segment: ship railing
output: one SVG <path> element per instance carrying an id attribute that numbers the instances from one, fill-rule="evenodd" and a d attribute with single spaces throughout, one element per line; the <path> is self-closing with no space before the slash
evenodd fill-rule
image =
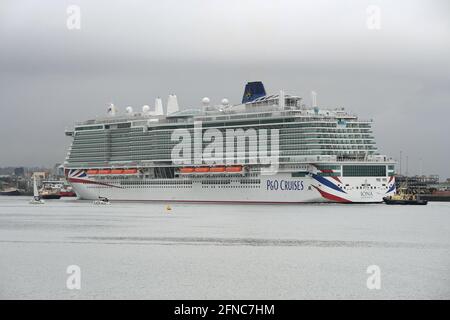
<path id="1" fill-rule="evenodd" d="M 293 116 L 300 122 L 312 122 L 317 121 L 332 122 L 336 122 L 336 118 L 339 118 L 339 115 L 324 115 L 306 114 L 299 111 L 301 110 L 258 110 L 258 112 L 231 113 L 220 113 L 214 116 L 207 115 L 202 115 L 186 118 L 167 118 L 149 115 L 145 115 L 139 114 L 124 116 L 106 117 L 84 121 L 76 122 L 75 126 L 84 125 L 118 123 L 128 121 L 158 119 L 158 123 L 190 123 L 195 120 L 210 121 L 222 121 L 244 119 L 274 117 L 280 117 Z M 340 116 L 347 118 L 349 122 L 355 122 L 370 123 L 374 121 L 371 119 L 358 119 L 356 115 L 351 114 L 342 115 Z"/>

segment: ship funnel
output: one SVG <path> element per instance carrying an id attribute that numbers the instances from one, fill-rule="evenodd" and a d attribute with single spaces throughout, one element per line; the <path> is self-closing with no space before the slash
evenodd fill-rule
<path id="1" fill-rule="evenodd" d="M 158 98 L 155 99 L 155 110 L 154 115 L 160 116 L 158 115 L 164 115 L 163 107 L 162 103 L 162 99 L 158 97 Z"/>
<path id="2" fill-rule="evenodd" d="M 168 99 L 167 108 L 167 115 L 169 115 L 171 114 L 179 111 L 178 101 L 177 100 L 177 96 L 175 95 L 169 95 Z"/>
<path id="3" fill-rule="evenodd" d="M 254 82 L 249 82 L 246 84 L 242 100 L 242 103 L 245 103 L 250 102 L 258 98 L 265 96 L 266 94 L 263 83 L 261 81 L 258 81 Z"/>

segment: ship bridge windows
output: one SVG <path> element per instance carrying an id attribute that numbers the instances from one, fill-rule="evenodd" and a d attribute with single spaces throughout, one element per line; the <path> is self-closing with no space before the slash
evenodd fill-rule
<path id="1" fill-rule="evenodd" d="M 316 167 L 320 170 L 340 170 L 341 168 L 341 166 L 339 165 L 317 165 Z"/>
<path id="2" fill-rule="evenodd" d="M 386 176 L 386 165 L 344 165 L 343 168 L 343 176 L 346 177 L 363 177 Z"/>
<path id="3" fill-rule="evenodd" d="M 317 175 L 320 176 L 333 176 L 335 177 L 340 176 L 340 172 L 332 172 L 324 171 L 322 172 L 318 172 Z"/>

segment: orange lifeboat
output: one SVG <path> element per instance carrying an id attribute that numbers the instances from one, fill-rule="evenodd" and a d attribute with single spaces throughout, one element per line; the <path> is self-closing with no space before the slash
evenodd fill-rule
<path id="1" fill-rule="evenodd" d="M 125 170 L 121 169 L 112 169 L 111 172 L 111 174 L 123 174 L 123 171 Z"/>
<path id="2" fill-rule="evenodd" d="M 242 166 L 229 166 L 231 167 L 226 167 L 226 172 L 241 172 L 242 170 Z"/>
<path id="3" fill-rule="evenodd" d="M 111 172 L 111 170 L 109 169 L 100 169 L 102 170 L 98 170 L 98 174 L 110 174 Z"/>
<path id="4" fill-rule="evenodd" d="M 210 168 L 208 167 L 197 167 L 196 169 L 195 167 L 195 172 L 202 173 L 209 172 L 210 170 Z"/>
<path id="5" fill-rule="evenodd" d="M 194 172 L 194 168 L 188 167 L 184 167 L 186 168 L 181 168 L 180 171 L 182 173 L 190 173 Z"/>
<path id="6" fill-rule="evenodd" d="M 225 167 L 221 166 L 217 167 L 212 167 L 210 168 L 210 172 L 223 172 L 225 171 Z"/>
<path id="7" fill-rule="evenodd" d="M 87 170 L 87 174 L 92 175 L 98 174 L 98 170 L 94 169 L 89 169 L 91 170 Z"/>
<path id="8" fill-rule="evenodd" d="M 121 173 L 126 174 L 135 174 L 137 173 L 137 169 L 126 169 Z"/>

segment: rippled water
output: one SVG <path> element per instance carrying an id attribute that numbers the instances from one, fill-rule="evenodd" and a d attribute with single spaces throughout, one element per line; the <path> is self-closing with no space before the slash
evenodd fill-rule
<path id="1" fill-rule="evenodd" d="M 70 200 L 49 200 L 43 205 L 30 205 L 25 197 L 0 197 L 0 298 L 56 298 L 60 299 L 93 298 L 180 299 L 245 299 L 360 298 L 364 299 L 429 298 L 450 299 L 450 203 L 431 203 L 427 206 L 344 205 L 229 205 L 171 204 L 172 210 L 166 212 L 166 203 L 113 203 L 109 206 L 96 206 L 89 202 Z M 381 271 L 381 290 L 369 290 L 365 284 L 369 275 L 365 272 L 369 265 L 378 265 Z M 78 265 L 81 270 L 81 290 L 66 289 L 68 265 Z"/>

